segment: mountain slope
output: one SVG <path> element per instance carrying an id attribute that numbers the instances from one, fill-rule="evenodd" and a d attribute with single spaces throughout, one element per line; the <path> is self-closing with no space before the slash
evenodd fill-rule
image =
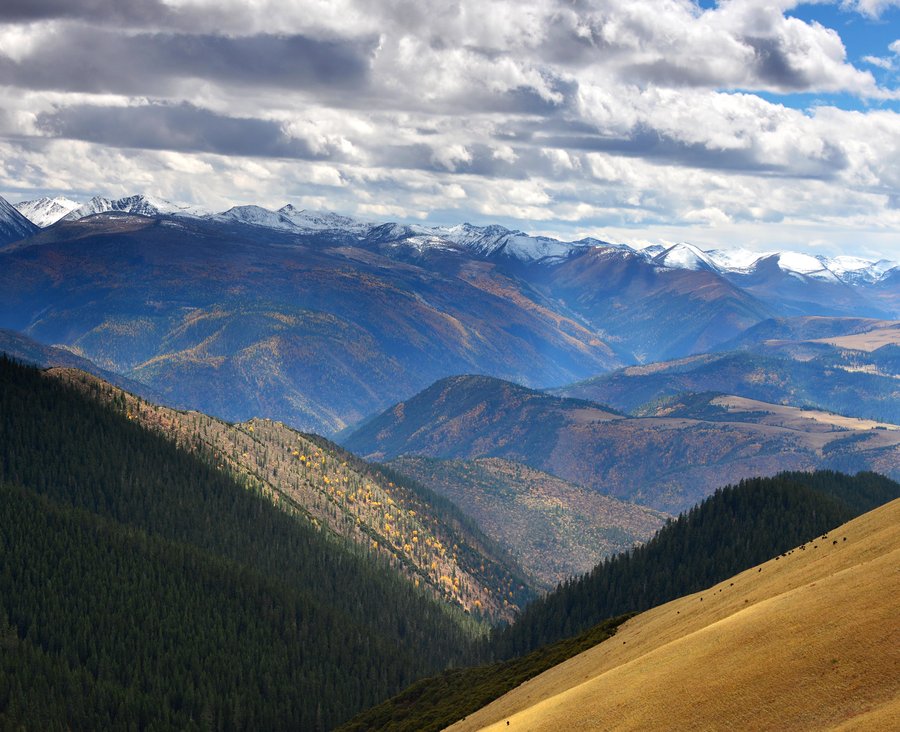
<path id="1" fill-rule="evenodd" d="M 621 627 L 614 639 L 599 645 L 522 686 L 451 728 L 456 730 L 580 728 L 615 719 L 616 729 L 697 728 L 713 724 L 728 728 L 817 729 L 888 728 L 900 694 L 900 647 L 896 642 L 896 597 L 900 589 L 900 502 L 895 501 L 829 532 L 828 538 L 744 572 L 720 584 L 638 615 Z"/>
<path id="2" fill-rule="evenodd" d="M 39 231 L 39 227 L 34 224 L 24 216 L 6 200 L 0 197 L 0 247 L 5 245 L 28 237 Z"/>
<path id="3" fill-rule="evenodd" d="M 714 420 L 689 416 L 668 416 L 663 407 L 658 415 L 631 419 L 595 403 L 569 398 L 560 398 L 487 377 L 456 377 L 439 381 L 421 393 L 370 420 L 344 439 L 344 445 L 354 452 L 380 460 L 406 455 L 463 459 L 497 457 L 520 462 L 604 494 L 672 513 L 688 508 L 724 483 L 756 475 L 773 475 L 784 470 L 838 469 L 847 471 L 874 470 L 900 478 L 900 427 L 849 418 L 842 420 L 818 414 L 793 422 L 773 404 L 767 409 L 775 415 L 770 423 L 745 410 L 732 413 L 718 406 Z"/>
<path id="4" fill-rule="evenodd" d="M 391 461 L 388 465 L 399 472 L 412 477 L 450 499 L 476 521 L 483 531 L 507 549 L 530 575 L 537 579 L 541 589 L 552 589 L 560 582 L 588 570 L 608 555 L 617 553 L 647 539 L 666 520 L 666 515 L 604 496 L 519 463 L 495 458 L 486 458 L 470 461 L 406 457 Z"/>
<path id="5" fill-rule="evenodd" d="M 709 354 L 642 366 L 629 367 L 554 390 L 560 396 L 595 400 L 633 414 L 644 406 L 686 392 L 714 391 L 776 404 L 813 407 L 843 414 L 900 424 L 900 381 L 895 373 L 880 367 L 881 353 L 867 354 L 855 351 L 846 355 L 823 343 L 806 346 L 798 358 L 793 358 L 791 346 Z M 813 347 L 817 350 L 813 358 L 807 353 Z"/>
<path id="6" fill-rule="evenodd" d="M 601 621 L 626 612 L 641 611 L 708 586 L 815 537 L 852 518 L 900 496 L 900 484 L 876 474 L 862 473 L 855 476 L 823 471 L 812 473 L 783 473 L 771 478 L 754 478 L 721 489 L 661 529 L 648 543 L 604 561 L 591 571 L 532 603 L 510 628 L 499 630 L 493 647 L 502 658 L 531 651 L 537 647 L 583 631 Z"/>
<path id="7" fill-rule="evenodd" d="M 235 425 L 195 412 L 178 411 L 148 402 L 74 369 L 49 369 L 44 375 L 61 381 L 117 411 L 126 418 L 179 443 L 255 489 L 279 507 L 344 542 L 386 562 L 410 582 L 429 590 L 434 596 L 489 619 L 511 619 L 517 608 L 534 595 L 516 564 L 480 532 L 468 518 L 453 505 L 422 486 L 364 462 L 321 437 L 302 434 L 273 421 L 256 419 Z"/>
<path id="8" fill-rule="evenodd" d="M 170 400 L 237 422 L 256 416 L 269 417 L 321 433 L 332 433 L 450 373 L 484 371 L 533 383 L 558 383 L 601 371 L 620 362 L 607 345 L 583 325 L 535 300 L 529 290 L 484 263 L 460 277 L 393 260 L 372 251 L 317 236 L 304 237 L 267 228 L 188 218 L 151 218 L 108 213 L 56 225 L 29 239 L 27 247 L 0 252 L 0 326 L 19 331 L 45 344 L 63 344 L 102 367 L 149 385 Z"/>
<path id="9" fill-rule="evenodd" d="M 614 347 L 630 354 L 639 362 L 653 361 L 705 351 L 736 336 L 746 328 L 773 315 L 774 306 L 745 292 L 708 268 L 674 269 L 658 266 L 637 253 L 611 248 L 591 248 L 558 264 L 544 268 L 533 275 L 538 286 L 589 322 Z"/>
<path id="10" fill-rule="evenodd" d="M 847 517 L 855 517 L 900 495 L 900 485 L 876 476 L 818 473 L 752 480 L 720 491 L 666 527 L 645 546 L 600 564 L 591 574 L 548 595 L 511 627 L 494 635 L 492 646 L 495 657 L 505 658 L 518 651 L 521 655 L 490 665 L 450 671 L 415 684 L 396 697 L 352 719 L 344 730 L 381 729 L 415 732 L 437 730 L 476 711 L 478 707 L 523 683 L 509 695 L 527 694 L 531 682 L 522 684 L 551 665 L 605 640 L 629 615 L 604 620 L 604 613 L 619 607 L 649 606 L 699 589 L 751 566 L 762 558 L 777 555 L 781 563 L 794 553 L 793 543 L 811 539 L 798 552 L 819 552 L 823 533 Z M 594 721 L 587 728 L 618 726 L 619 719 Z M 574 623 L 573 611 L 588 612 Z M 594 582 L 594 592 L 584 592 Z M 727 591 L 739 591 L 732 583 Z M 589 628 L 579 635 L 578 627 Z"/>
<path id="11" fill-rule="evenodd" d="M 112 727 L 188 728 L 202 723 L 209 727 L 288 728 L 330 727 L 422 676 L 473 658 L 471 622 L 417 590 L 378 559 L 351 550 L 299 521 L 195 455 L 175 447 L 173 440 L 150 432 L 58 380 L 0 358 L 0 476 L 4 509 L 0 514 L 0 628 L 4 650 L 0 667 L 3 726 L 107 728 Z"/>

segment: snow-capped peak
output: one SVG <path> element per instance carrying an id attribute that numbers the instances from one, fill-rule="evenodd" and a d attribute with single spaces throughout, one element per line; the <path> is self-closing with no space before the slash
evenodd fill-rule
<path id="1" fill-rule="evenodd" d="M 885 259 L 874 261 L 852 256 L 841 255 L 833 258 L 818 257 L 828 269 L 844 281 L 865 282 L 876 282 L 884 273 L 897 266 L 896 262 Z"/>
<path id="2" fill-rule="evenodd" d="M 162 199 L 142 194 L 137 194 L 113 200 L 98 196 L 93 197 L 89 202 L 73 210 L 62 218 L 71 221 L 99 213 L 114 212 L 120 212 L 148 216 L 172 215 L 195 216 L 203 215 L 202 211 L 197 208 L 178 204 Z"/>
<path id="3" fill-rule="evenodd" d="M 0 196 L 0 246 L 28 237 L 39 231 L 39 227 L 33 223 L 19 212 L 12 204 Z"/>
<path id="4" fill-rule="evenodd" d="M 777 262 L 780 269 L 791 274 L 798 274 L 817 279 L 828 281 L 840 281 L 839 277 L 826 266 L 821 260 L 814 256 L 796 252 L 780 252 L 777 256 Z"/>
<path id="5" fill-rule="evenodd" d="M 293 231 L 297 228 L 288 217 L 280 213 L 255 205 L 244 205 L 234 207 L 211 217 L 216 219 L 281 230 Z"/>
<path id="6" fill-rule="evenodd" d="M 328 211 L 310 211 L 303 209 L 298 209 L 291 204 L 286 204 L 277 212 L 289 220 L 299 229 L 303 231 L 313 233 L 329 231 L 338 231 L 361 235 L 365 233 L 373 227 L 372 223 L 362 221 Z"/>
<path id="7" fill-rule="evenodd" d="M 44 197 L 37 199 L 20 202 L 14 205 L 18 211 L 36 225 L 42 228 L 52 225 L 80 206 L 80 204 L 66 197 L 57 197 L 53 198 Z"/>
<path id="8" fill-rule="evenodd" d="M 653 260 L 656 264 L 670 269 L 705 270 L 717 270 L 716 265 L 708 255 L 697 247 L 687 243 L 678 243 L 655 256 Z"/>

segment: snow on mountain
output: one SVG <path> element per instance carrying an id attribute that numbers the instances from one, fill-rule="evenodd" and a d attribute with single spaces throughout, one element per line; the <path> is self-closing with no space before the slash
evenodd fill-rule
<path id="1" fill-rule="evenodd" d="M 857 257 L 841 255 L 833 258 L 818 257 L 828 269 L 845 282 L 856 282 L 873 283 L 877 281 L 887 272 L 899 263 L 884 259 L 873 261 Z"/>
<path id="2" fill-rule="evenodd" d="M 531 262 L 541 260 L 554 260 L 566 257 L 575 250 L 588 245 L 580 243 L 564 242 L 552 238 L 540 236 L 532 236 L 520 231 L 511 230 L 498 225 L 492 225 L 481 227 L 466 223 L 448 227 L 434 227 L 431 231 L 438 237 L 444 238 L 482 256 L 504 255 L 525 262 Z"/>
<path id="3" fill-rule="evenodd" d="M 703 270 L 717 270 L 715 263 L 705 252 L 690 244 L 684 243 L 678 243 L 652 258 L 656 264 L 670 269 Z"/>
<path id="4" fill-rule="evenodd" d="M 33 223 L 19 212 L 12 204 L 0 196 L 0 246 L 23 239 L 36 233 L 41 229 Z"/>
<path id="5" fill-rule="evenodd" d="M 78 208 L 80 204 L 66 197 L 57 197 L 53 198 L 43 197 L 42 198 L 16 203 L 15 207 L 19 212 L 37 226 L 44 228 L 55 223 L 71 212 Z"/>
<path id="6" fill-rule="evenodd" d="M 289 203 L 277 211 L 302 231 L 312 233 L 338 231 L 362 236 L 372 229 L 374 224 L 331 212 L 323 211 L 312 211 L 298 209 Z"/>
<path id="7" fill-rule="evenodd" d="M 780 252 L 777 256 L 778 265 L 781 270 L 794 275 L 802 275 L 820 280 L 837 282 L 841 279 L 816 257 L 811 255 L 795 252 Z"/>
<path id="8" fill-rule="evenodd" d="M 760 252 L 740 248 L 736 249 L 722 249 L 708 250 L 704 253 L 715 265 L 720 271 L 729 272 L 744 272 L 752 270 L 756 262 L 761 259 L 776 253 L 774 252 Z"/>
<path id="9" fill-rule="evenodd" d="M 229 222 L 235 222 L 279 230 L 294 231 L 298 228 L 289 218 L 281 213 L 255 205 L 245 205 L 231 208 L 224 212 L 210 216 L 212 219 Z"/>
<path id="10" fill-rule="evenodd" d="M 61 220 L 72 221 L 99 213 L 120 212 L 148 216 L 177 215 L 197 217 L 205 214 L 199 208 L 176 204 L 166 200 L 142 194 L 138 194 L 113 200 L 98 196 L 93 197 L 89 202 L 73 210 L 62 218 Z"/>

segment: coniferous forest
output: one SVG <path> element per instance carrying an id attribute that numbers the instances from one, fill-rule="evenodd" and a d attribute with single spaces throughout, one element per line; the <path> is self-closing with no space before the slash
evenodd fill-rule
<path id="1" fill-rule="evenodd" d="M 354 552 L 281 511 L 202 460 L 37 371 L 0 358 L 0 563 L 0 727 L 35 729 L 328 729 L 428 674 L 474 660 L 474 626 L 394 575 L 376 560 Z"/>

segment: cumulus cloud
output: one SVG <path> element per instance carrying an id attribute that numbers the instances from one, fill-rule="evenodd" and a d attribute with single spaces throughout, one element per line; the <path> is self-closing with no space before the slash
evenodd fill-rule
<path id="1" fill-rule="evenodd" d="M 854 66 L 837 29 L 792 16 L 798 0 L 727 0 L 706 8 L 690 0 L 434 0 L 308 0 L 304 3 L 252 0 L 7 0 L 0 9 L 0 139 L 6 139 L 0 185 L 3 189 L 119 194 L 154 185 L 156 195 L 205 205 L 218 201 L 282 204 L 286 198 L 359 214 L 422 217 L 434 210 L 462 218 L 495 217 L 514 225 L 624 227 L 690 226 L 693 231 L 745 231 L 777 221 L 784 227 L 867 221 L 890 227 L 900 193 L 896 88 L 879 86 L 896 66 L 900 42 L 875 50 Z M 861 24 L 891 12 L 891 0 L 845 0 Z M 69 148 L 103 163 L 67 167 Z M 860 111 L 840 109 L 833 94 L 858 98 Z M 796 104 L 797 93 L 820 101 L 804 109 Z"/>

